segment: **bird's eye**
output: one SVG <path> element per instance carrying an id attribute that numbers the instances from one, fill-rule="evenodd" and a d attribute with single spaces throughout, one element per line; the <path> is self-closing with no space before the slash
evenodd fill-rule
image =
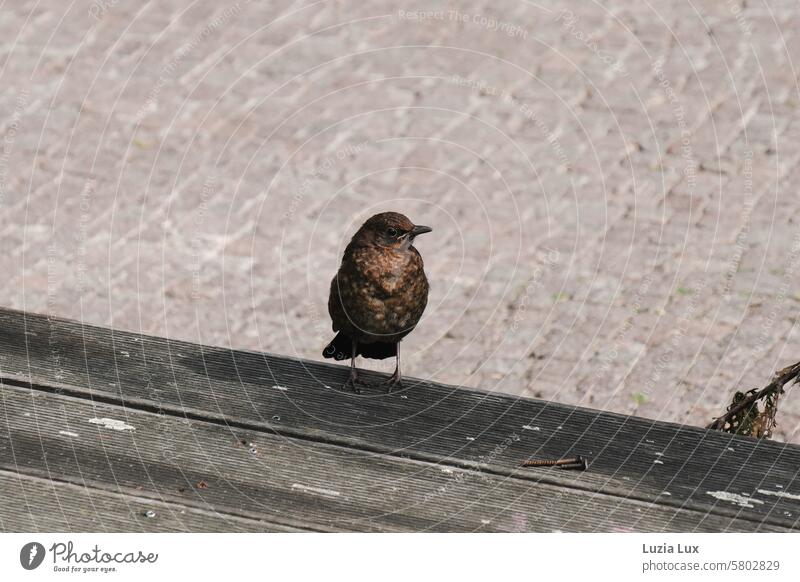
<path id="1" fill-rule="evenodd" d="M 398 233 L 398 231 L 394 228 L 390 228 L 387 230 L 387 234 L 391 237 L 396 237 Z"/>

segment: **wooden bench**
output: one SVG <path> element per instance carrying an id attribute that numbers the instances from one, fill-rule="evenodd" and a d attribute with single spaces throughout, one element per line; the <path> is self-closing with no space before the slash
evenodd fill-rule
<path id="1" fill-rule="evenodd" d="M 800 447 L 598 411 L 413 380 L 402 391 L 388 395 L 375 390 L 356 395 L 337 390 L 347 376 L 347 367 L 268 354 L 234 351 L 84 325 L 78 322 L 0 309 L 0 488 L 0 531 L 784 531 L 798 528 L 800 513 Z M 519 467 L 521 460 L 587 456 L 590 466 L 584 471 Z"/>

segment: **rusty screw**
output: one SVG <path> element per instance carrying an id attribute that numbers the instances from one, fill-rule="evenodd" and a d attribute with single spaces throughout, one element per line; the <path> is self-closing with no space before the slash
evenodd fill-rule
<path id="1" fill-rule="evenodd" d="M 549 459 L 538 459 L 523 461 L 521 466 L 526 467 L 557 467 L 563 469 L 576 469 L 585 470 L 587 467 L 586 459 L 579 455 L 575 458 L 561 459 L 557 459 L 553 460 Z"/>

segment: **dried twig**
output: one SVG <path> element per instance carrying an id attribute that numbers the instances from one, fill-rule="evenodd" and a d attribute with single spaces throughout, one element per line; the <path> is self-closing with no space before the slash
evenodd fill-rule
<path id="1" fill-rule="evenodd" d="M 724 430 L 727 423 L 733 419 L 743 411 L 753 406 L 759 400 L 763 398 L 772 396 L 772 403 L 765 412 L 770 415 L 770 419 L 774 422 L 774 416 L 777 406 L 777 398 L 783 391 L 783 387 L 787 384 L 793 381 L 796 383 L 800 382 L 800 361 L 779 371 L 775 375 L 772 381 L 765 387 L 757 391 L 753 390 L 730 406 L 725 414 L 715 419 L 707 428 L 714 430 Z"/>

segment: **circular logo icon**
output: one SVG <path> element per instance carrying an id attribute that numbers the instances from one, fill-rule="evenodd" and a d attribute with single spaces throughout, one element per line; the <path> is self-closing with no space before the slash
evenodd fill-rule
<path id="1" fill-rule="evenodd" d="M 40 566 L 44 559 L 45 555 L 45 549 L 43 545 L 37 542 L 29 542 L 23 546 L 20 552 L 20 562 L 23 568 L 27 570 L 32 570 Z"/>

